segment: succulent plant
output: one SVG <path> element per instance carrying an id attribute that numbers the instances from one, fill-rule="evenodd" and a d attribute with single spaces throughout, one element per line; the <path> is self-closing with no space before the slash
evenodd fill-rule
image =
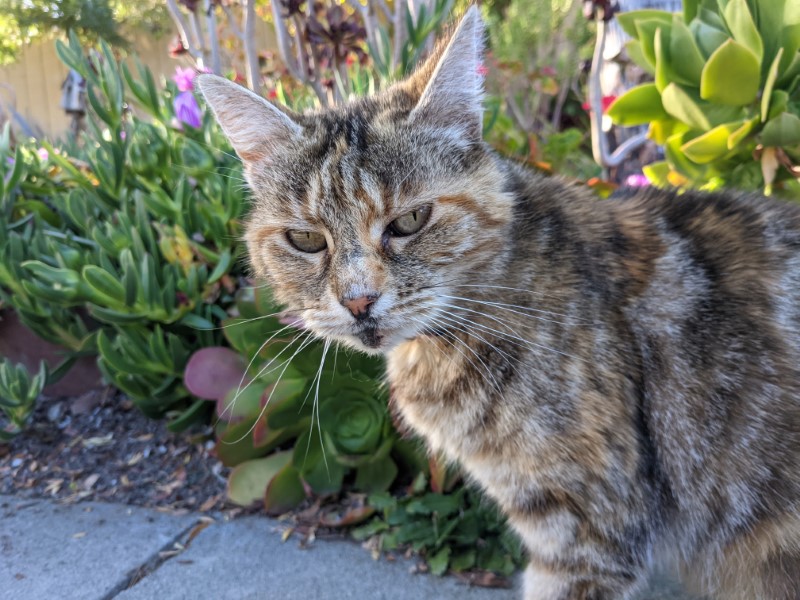
<path id="1" fill-rule="evenodd" d="M 48 379 L 48 371 L 45 361 L 41 362 L 38 372 L 32 377 L 22 363 L 14 365 L 9 361 L 5 359 L 0 362 L 0 409 L 5 415 L 8 420 L 7 426 L 0 428 L 0 441 L 8 440 L 22 431 L 34 408 L 37 400 Z"/>
<path id="2" fill-rule="evenodd" d="M 727 184 L 747 189 L 785 189 L 800 196 L 800 97 L 800 4 L 791 0 L 684 0 L 682 15 L 647 9 L 618 14 L 619 24 L 633 38 L 627 45 L 629 56 L 654 77 L 654 81 L 634 88 L 616 100 L 607 113 L 620 125 L 650 124 L 649 136 L 664 146 L 666 161 L 649 165 L 645 172 L 651 180 L 660 185 L 713 188 Z"/>
<path id="3" fill-rule="evenodd" d="M 12 152 L 7 130 L 0 140 L 0 222 L 5 234 L 0 240 L 0 298 L 17 312 L 24 324 L 41 336 L 64 346 L 74 354 L 97 353 L 105 378 L 130 396 L 134 403 L 151 417 L 170 417 L 170 427 L 177 429 L 209 416 L 210 404 L 192 397 L 182 380 L 187 359 L 198 348 L 220 344 L 222 336 L 214 324 L 228 317 L 237 289 L 244 281 L 238 257 L 242 250 L 237 240 L 244 200 L 240 182 L 240 166 L 210 118 L 206 114 L 176 115 L 172 100 L 180 94 L 173 83 L 159 91 L 151 73 L 137 62 L 133 69 L 119 63 L 105 43 L 87 57 L 74 35 L 68 44 L 57 43 L 58 56 L 86 78 L 90 125 L 81 145 L 55 147 L 43 141 L 40 148 L 20 143 Z"/>

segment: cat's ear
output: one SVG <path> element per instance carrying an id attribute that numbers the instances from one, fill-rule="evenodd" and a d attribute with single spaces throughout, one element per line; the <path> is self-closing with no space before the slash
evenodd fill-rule
<path id="1" fill-rule="evenodd" d="M 450 128 L 463 129 L 467 137 L 480 139 L 482 131 L 483 99 L 483 82 L 482 65 L 485 29 L 478 7 L 474 5 L 468 10 L 443 50 L 433 55 L 414 77 L 422 77 L 427 80 L 419 100 L 411 115 L 412 119 L 420 119 L 427 123 Z"/>
<path id="2" fill-rule="evenodd" d="M 269 161 L 276 153 L 281 152 L 301 134 L 301 127 L 286 114 L 266 100 L 251 91 L 224 78 L 209 74 L 203 74 L 196 79 L 196 83 L 237 154 L 246 162 Z"/>

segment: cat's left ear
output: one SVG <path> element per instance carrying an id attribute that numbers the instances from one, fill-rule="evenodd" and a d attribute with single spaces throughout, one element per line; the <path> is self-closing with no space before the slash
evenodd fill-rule
<path id="1" fill-rule="evenodd" d="M 479 8 L 473 4 L 466 13 L 435 64 L 420 98 L 411 115 L 411 119 L 418 119 L 437 126 L 460 129 L 470 139 L 480 140 L 482 136 L 483 99 L 484 95 L 482 65 L 485 31 Z M 423 65 L 419 74 L 429 72 L 430 65 Z"/>
<path id="2" fill-rule="evenodd" d="M 301 128 L 290 116 L 268 101 L 249 90 L 224 78 L 209 74 L 199 75 L 196 81 L 197 85 L 236 152 L 246 162 L 270 162 L 278 152 L 287 152 L 287 147 L 301 135 Z"/>

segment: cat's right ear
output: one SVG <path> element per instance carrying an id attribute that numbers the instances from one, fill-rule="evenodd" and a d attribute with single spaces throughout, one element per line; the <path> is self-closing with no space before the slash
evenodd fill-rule
<path id="1" fill-rule="evenodd" d="M 300 135 L 301 127 L 286 114 L 266 100 L 251 91 L 224 78 L 209 74 L 203 74 L 196 79 L 196 83 L 237 154 L 246 162 L 269 162 L 275 154 L 282 151 Z"/>

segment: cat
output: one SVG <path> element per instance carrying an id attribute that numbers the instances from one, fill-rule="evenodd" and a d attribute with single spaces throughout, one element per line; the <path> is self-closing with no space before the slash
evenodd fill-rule
<path id="1" fill-rule="evenodd" d="M 729 192 L 680 194 L 652 188 L 623 193 L 618 199 L 598 200 L 585 187 L 537 174 L 497 156 L 482 139 L 482 57 L 485 28 L 474 6 L 414 74 L 379 93 L 333 108 L 297 114 L 217 76 L 201 75 L 197 84 L 243 163 L 254 201 L 245 236 L 254 271 L 271 285 L 276 298 L 315 335 L 386 357 L 392 403 L 404 422 L 437 451 L 458 462 L 500 506 L 528 549 L 523 596 L 529 600 L 591 600 L 633 598 L 656 565 L 676 565 L 687 579 L 715 598 L 790 600 L 800 595 L 800 207 L 772 199 Z"/>

